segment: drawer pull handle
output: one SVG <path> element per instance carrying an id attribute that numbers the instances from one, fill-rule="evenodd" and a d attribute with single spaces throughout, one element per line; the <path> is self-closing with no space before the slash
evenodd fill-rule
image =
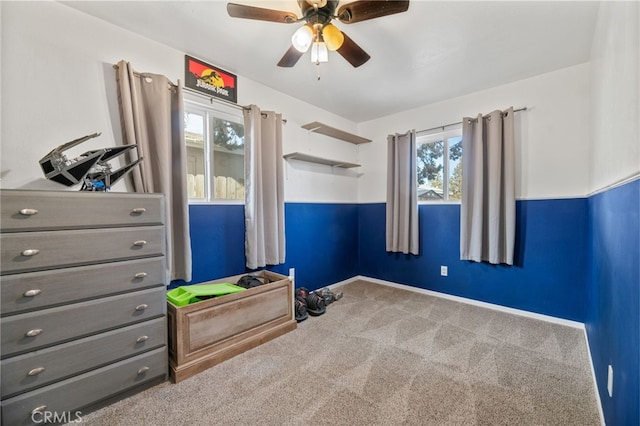
<path id="1" fill-rule="evenodd" d="M 135 276 L 133 277 L 137 279 L 144 278 L 148 275 L 146 272 L 139 272 L 134 275 Z"/>
<path id="2" fill-rule="evenodd" d="M 34 337 L 40 335 L 43 331 L 43 329 L 33 329 L 28 331 L 24 334 L 28 337 Z"/>
<path id="3" fill-rule="evenodd" d="M 38 254 L 40 250 L 38 249 L 26 249 L 21 252 L 21 254 L 24 256 L 33 256 Z"/>
<path id="4" fill-rule="evenodd" d="M 45 411 L 47 409 L 47 405 L 42 405 L 33 409 L 31 412 L 32 415 L 37 413 L 41 413 Z"/>
<path id="5" fill-rule="evenodd" d="M 22 295 L 25 297 L 34 297 L 38 295 L 42 292 L 40 289 L 32 289 L 27 291 Z"/>
<path id="6" fill-rule="evenodd" d="M 24 208 L 19 211 L 20 214 L 26 216 L 30 216 L 34 215 L 38 213 L 38 210 L 36 209 Z"/>
<path id="7" fill-rule="evenodd" d="M 137 371 L 138 376 L 139 375 L 141 375 L 147 372 L 150 368 L 146 366 L 141 368 Z"/>
<path id="8" fill-rule="evenodd" d="M 138 207 L 133 209 L 132 212 L 136 214 L 141 214 L 147 211 L 146 210 L 146 209 L 142 207 Z"/>
<path id="9" fill-rule="evenodd" d="M 146 304 L 141 304 L 137 306 L 136 306 L 135 310 L 138 311 L 143 311 L 148 308 L 148 305 Z"/>
<path id="10" fill-rule="evenodd" d="M 147 241 L 145 240 L 138 240 L 134 242 L 134 245 L 137 246 L 143 246 L 147 244 Z"/>
<path id="11" fill-rule="evenodd" d="M 144 342 L 150 338 L 146 335 L 144 335 L 139 337 L 136 340 L 137 343 L 141 343 Z"/>
<path id="12" fill-rule="evenodd" d="M 45 371 L 45 368 L 43 367 L 38 367 L 33 369 L 28 372 L 28 376 L 35 376 Z"/>

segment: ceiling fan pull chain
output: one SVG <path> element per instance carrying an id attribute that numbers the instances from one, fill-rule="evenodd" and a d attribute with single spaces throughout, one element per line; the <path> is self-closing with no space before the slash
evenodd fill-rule
<path id="1" fill-rule="evenodd" d="M 320 63 L 318 60 L 316 63 L 316 67 L 317 81 L 320 81 Z"/>

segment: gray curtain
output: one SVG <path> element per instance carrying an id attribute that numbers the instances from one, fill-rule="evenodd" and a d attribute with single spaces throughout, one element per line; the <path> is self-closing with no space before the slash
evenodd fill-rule
<path id="1" fill-rule="evenodd" d="M 177 86 L 171 83 L 165 76 L 147 73 L 136 73 L 128 62 L 120 61 L 117 67 L 118 96 L 123 132 L 124 144 L 137 144 L 137 152 L 144 160 L 131 172 L 135 192 L 160 193 L 165 194 L 166 243 L 167 275 L 171 280 L 180 279 L 190 282 L 192 274 L 192 266 L 188 212 L 188 200 L 186 182 L 186 148 L 184 136 L 184 111 L 182 90 L 179 80 Z"/>
<path id="2" fill-rule="evenodd" d="M 388 135 L 387 199 L 386 208 L 386 250 L 390 252 L 401 252 L 407 254 L 419 255 L 419 240 L 417 194 L 416 147 L 416 140 L 415 129 L 404 134 Z"/>
<path id="3" fill-rule="evenodd" d="M 247 268 L 252 269 L 285 262 L 284 194 L 282 143 L 282 115 L 271 111 L 261 111 L 255 104 L 244 110 L 245 142 L 245 251 Z"/>
<path id="4" fill-rule="evenodd" d="M 464 117 L 463 122 L 463 184 L 461 208 L 461 220 L 460 253 L 461 259 L 479 262 L 484 261 L 494 264 L 504 264 L 513 265 L 515 234 L 515 204 L 514 127 L 513 107 L 505 111 L 495 111 L 486 116 L 478 115 L 475 119 Z"/>

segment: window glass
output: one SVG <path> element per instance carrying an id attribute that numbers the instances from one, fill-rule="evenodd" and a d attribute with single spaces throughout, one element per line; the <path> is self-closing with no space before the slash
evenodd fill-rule
<path id="1" fill-rule="evenodd" d="M 437 140 L 423 143 L 418 146 L 417 151 L 418 189 L 418 200 L 440 200 L 444 199 L 443 189 L 444 181 L 443 177 L 444 167 L 444 140 Z"/>
<path id="2" fill-rule="evenodd" d="M 211 117 L 211 136 L 213 143 L 213 162 L 214 190 L 214 198 L 221 199 L 244 199 L 244 128 L 243 124 L 215 117 Z"/>
<path id="3" fill-rule="evenodd" d="M 461 200 L 462 196 L 462 136 L 458 136 L 449 139 L 449 168 L 448 191 L 448 200 Z"/>
<path id="4" fill-rule="evenodd" d="M 244 128 L 240 111 L 225 106 L 213 107 L 195 102 L 185 102 L 185 137 L 187 148 L 187 177 L 188 193 L 190 201 L 237 200 L 244 200 Z"/>
<path id="5" fill-rule="evenodd" d="M 437 132 L 418 136 L 417 141 L 416 161 L 417 171 L 418 201 L 461 201 L 462 183 L 462 145 L 461 128 L 455 128 L 442 132 Z"/>
<path id="6" fill-rule="evenodd" d="M 205 199 L 205 160 L 204 127 L 205 119 L 204 114 L 192 112 L 185 112 L 185 137 L 187 149 L 187 176 L 188 198 Z"/>

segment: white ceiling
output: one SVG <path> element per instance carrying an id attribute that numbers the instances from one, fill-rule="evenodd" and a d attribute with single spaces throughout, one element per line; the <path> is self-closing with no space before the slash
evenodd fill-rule
<path id="1" fill-rule="evenodd" d="M 370 54 L 371 60 L 355 69 L 336 52 L 330 52 L 329 62 L 320 66 L 320 80 L 316 80 L 316 68 L 306 54 L 293 68 L 282 68 L 275 65 L 290 45 L 290 36 L 301 24 L 283 24 L 228 17 L 225 1 L 69 1 L 67 5 L 159 42 L 356 122 L 361 122 L 588 61 L 599 3 L 592 1 L 497 1 L 445 2 L 412 0 L 407 12 L 352 24 L 333 23 Z M 296 0 L 267 1 L 253 0 L 233 0 L 237 3 L 300 13 Z"/>

